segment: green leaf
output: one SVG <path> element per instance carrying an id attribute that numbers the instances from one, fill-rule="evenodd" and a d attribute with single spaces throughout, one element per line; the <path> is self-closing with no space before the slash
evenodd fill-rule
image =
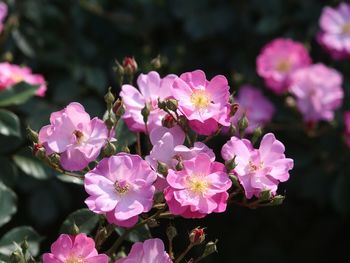
<path id="1" fill-rule="evenodd" d="M 75 177 L 66 175 L 65 174 L 61 174 L 57 176 L 57 180 L 58 179 L 63 182 L 76 184 L 81 185 L 83 185 L 83 180 Z"/>
<path id="2" fill-rule="evenodd" d="M 60 233 L 64 233 L 69 234 L 71 231 L 74 224 L 76 224 L 81 232 L 88 234 L 95 228 L 99 220 L 99 215 L 94 213 L 89 210 L 85 208 L 84 208 L 71 213 L 63 223 L 60 230 Z"/>
<path id="3" fill-rule="evenodd" d="M 11 87 L 10 88 L 0 92 L 0 107 L 2 107 L 12 105 L 17 105 L 21 104 L 25 102 L 35 95 L 36 92 L 39 87 L 40 86 L 33 86 L 29 84 L 24 82 L 21 82 Z"/>
<path id="4" fill-rule="evenodd" d="M 48 178 L 48 174 L 45 170 L 41 163 L 37 160 L 33 158 L 19 155 L 15 155 L 14 154 L 13 159 L 15 163 L 24 173 L 33 177 L 37 179 L 46 179 Z"/>
<path id="5" fill-rule="evenodd" d="M 6 256 L 10 256 L 12 253 L 16 248 L 16 247 L 15 243 L 19 244 L 25 239 L 26 239 L 29 245 L 29 250 L 33 256 L 34 256 L 38 255 L 39 251 L 39 246 L 40 242 L 42 239 L 39 235 L 32 227 L 26 226 L 23 226 L 15 228 L 12 229 L 3 236 L 0 240 L 0 254 L 2 254 Z"/>
<path id="6" fill-rule="evenodd" d="M 136 134 L 130 131 L 125 123 L 121 118 L 118 122 L 115 130 L 118 147 L 118 149 L 125 146 L 129 146 L 135 143 L 136 141 Z"/>
<path id="7" fill-rule="evenodd" d="M 134 230 L 129 234 L 127 236 L 125 239 L 133 243 L 138 242 L 142 242 L 148 239 L 152 238 L 152 236 L 149 228 L 147 224 L 144 225 Z M 125 229 L 117 227 L 116 229 L 115 229 L 118 234 L 121 235 L 124 233 Z"/>
<path id="8" fill-rule="evenodd" d="M 0 134 L 7 136 L 11 135 L 20 137 L 20 122 L 18 117 L 13 113 L 9 111 L 2 109 L 0 109 Z"/>
<path id="9" fill-rule="evenodd" d="M 16 204 L 17 198 L 15 193 L 1 182 L 0 183 L 0 227 L 8 222 L 9 222 L 13 215 L 17 212 L 17 208 Z"/>
<path id="10" fill-rule="evenodd" d="M 17 168 L 9 157 L 1 156 L 0 154 L 0 162 L 1 166 L 0 173 L 0 181 L 2 181 L 6 186 L 11 187 L 15 184 L 18 178 L 18 168 Z"/>

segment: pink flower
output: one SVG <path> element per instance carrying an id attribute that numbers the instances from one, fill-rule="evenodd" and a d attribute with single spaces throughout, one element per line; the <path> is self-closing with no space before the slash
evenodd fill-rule
<path id="1" fill-rule="evenodd" d="M 252 133 L 256 128 L 261 127 L 270 122 L 273 116 L 275 109 L 272 103 L 263 95 L 261 91 L 254 87 L 250 85 L 243 85 L 239 90 L 238 96 L 237 96 L 236 100 L 239 105 L 239 108 L 235 115 L 231 119 L 231 123 L 237 126 L 237 121 L 243 116 L 244 112 L 249 121 L 249 125 L 245 132 Z"/>
<path id="2" fill-rule="evenodd" d="M 154 71 L 152 71 L 147 74 L 140 74 L 137 80 L 137 83 L 139 90 L 133 86 L 127 84 L 122 86 L 122 90 L 120 94 L 123 100 L 125 107 L 125 114 L 122 116 L 131 131 L 138 132 L 146 132 L 145 124 L 141 112 L 145 105 L 148 105 L 150 112 L 147 123 L 148 132 L 150 132 L 156 127 L 162 126 L 161 121 L 166 114 L 164 111 L 158 108 L 158 99 L 163 100 L 167 98 L 171 95 L 170 90 L 171 87 L 176 75 L 167 75 L 165 78 L 161 79 L 158 73 Z"/>
<path id="3" fill-rule="evenodd" d="M 109 260 L 107 255 L 103 254 L 99 254 L 95 248 L 95 244 L 93 239 L 82 233 L 75 236 L 65 234 L 61 234 L 57 240 L 52 244 L 51 249 L 51 253 L 47 253 L 43 254 L 43 263 L 84 263 L 82 262 L 91 263 L 108 263 Z"/>
<path id="4" fill-rule="evenodd" d="M 8 13 L 8 9 L 7 4 L 1 1 L 0 4 L 0 34 L 3 30 L 4 24 L 4 21 Z"/>
<path id="5" fill-rule="evenodd" d="M 281 94 L 287 91 L 289 78 L 290 74 L 297 69 L 307 66 L 311 64 L 311 59 L 308 52 L 302 44 L 298 42 L 288 39 L 278 38 L 267 44 L 262 50 L 258 56 L 256 62 L 258 75 L 264 78 L 266 86 L 270 89 L 277 94 Z"/>
<path id="6" fill-rule="evenodd" d="M 204 135 L 209 135 L 213 133 L 218 129 L 219 125 L 229 126 L 228 116 L 229 112 L 229 88 L 227 80 L 224 76 L 220 75 L 215 76 L 212 80 L 208 81 L 204 72 L 200 70 L 196 70 L 196 71 L 185 73 L 174 81 L 173 86 L 172 94 L 178 102 L 178 108 L 183 115 L 189 120 L 189 124 L 192 129 L 199 134 Z"/>
<path id="7" fill-rule="evenodd" d="M 132 247 L 130 252 L 128 256 L 122 259 L 116 260 L 115 263 L 173 263 L 169 256 L 165 251 L 164 245 L 162 240 L 157 238 L 155 239 L 149 239 L 143 242 L 144 243 L 139 242 L 135 243 Z"/>
<path id="8" fill-rule="evenodd" d="M 213 162 L 210 157 L 210 156 L 204 153 L 200 153 L 195 158 L 183 162 L 184 169 L 180 171 L 169 170 L 169 172 L 166 178 L 169 185 L 169 187 L 165 189 L 164 193 L 166 201 L 169 207 L 170 212 L 175 215 L 180 215 L 186 218 L 201 218 L 213 212 L 220 213 L 226 210 L 228 195 L 227 191 L 231 186 L 231 181 L 225 171 L 224 165 L 218 162 Z"/>
<path id="9" fill-rule="evenodd" d="M 289 180 L 289 172 L 293 167 L 293 160 L 285 157 L 284 153 L 285 149 L 284 145 L 279 141 L 275 137 L 271 132 L 262 138 L 259 149 L 255 149 L 249 140 L 232 137 L 222 148 L 222 156 L 224 160 L 232 160 L 234 157 L 237 165 L 233 171 L 244 188 L 246 197 L 251 198 L 254 196 L 259 197 L 260 193 L 265 190 L 270 190 L 272 194 L 275 194 L 279 183 Z"/>
<path id="10" fill-rule="evenodd" d="M 335 8 L 329 7 L 324 7 L 319 22 L 320 27 L 320 31 L 317 35 L 317 40 L 329 53 L 333 59 L 341 59 L 350 58 L 350 5 L 344 2 Z"/>
<path id="11" fill-rule="evenodd" d="M 350 149 L 350 111 L 346 111 L 344 114 L 345 131 L 345 134 L 346 144 Z"/>
<path id="12" fill-rule="evenodd" d="M 90 195 L 85 202 L 91 211 L 100 214 L 106 214 L 108 222 L 124 227 L 131 227 L 136 223 L 140 214 L 148 211 L 152 208 L 155 189 L 153 185 L 157 177 L 156 173 L 151 169 L 148 163 L 139 156 L 129 154 L 121 153 L 114 156 L 103 159 L 92 171 L 88 172 L 85 176 L 84 184 L 86 192 Z"/>
<path id="13" fill-rule="evenodd" d="M 329 68 L 322 64 L 315 64 L 310 67 L 298 70 L 291 77 L 291 81 L 290 92 L 296 97 L 298 110 L 303 114 L 305 121 L 313 121 L 324 120 L 329 121 L 334 118 L 334 110 L 341 106 L 343 96 L 343 91 L 341 87 L 342 83 L 342 77 L 340 73 L 333 69 Z"/>
<path id="14" fill-rule="evenodd" d="M 145 157 L 146 161 L 149 162 L 153 169 L 157 170 L 158 165 L 158 161 L 163 163 L 167 165 L 169 169 L 175 170 L 175 168 L 179 161 L 189 160 L 193 158 L 202 152 L 207 154 L 211 157 L 211 161 L 215 161 L 215 155 L 213 151 L 203 143 L 199 142 L 195 142 L 193 147 L 189 148 L 184 145 L 185 138 L 185 134 L 179 126 L 174 126 L 176 127 L 170 128 L 160 127 L 156 128 L 151 132 L 150 137 L 151 143 L 154 145 L 149 155 Z M 163 191 L 166 186 L 168 186 L 164 177 L 160 174 L 159 173 L 156 185 L 155 185 L 157 190 Z"/>
<path id="15" fill-rule="evenodd" d="M 103 121 L 97 118 L 91 120 L 89 115 L 81 104 L 74 102 L 68 105 L 67 107 L 60 111 L 52 113 L 50 119 L 50 125 L 44 126 L 39 133 L 39 140 L 41 144 L 43 144 L 48 154 L 59 153 L 61 157 L 61 164 L 64 169 L 73 171 L 81 170 L 87 166 L 89 162 L 94 161 L 100 153 L 101 148 L 105 145 L 109 137 L 107 128 Z"/>
<path id="16" fill-rule="evenodd" d="M 16 84 L 23 81 L 31 85 L 39 85 L 37 92 L 36 90 L 36 95 L 42 97 L 44 96 L 47 88 L 45 80 L 43 76 L 38 74 L 33 74 L 30 68 L 26 67 L 21 67 L 17 65 L 5 62 L 0 64 L 0 91 L 6 89 L 7 89 Z"/>

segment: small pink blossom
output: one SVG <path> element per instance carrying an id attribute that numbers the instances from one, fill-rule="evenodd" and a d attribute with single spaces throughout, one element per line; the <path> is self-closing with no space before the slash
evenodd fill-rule
<path id="1" fill-rule="evenodd" d="M 43 263 L 84 263 L 82 262 L 91 263 L 108 263 L 109 259 L 107 255 L 103 254 L 99 254 L 95 247 L 95 243 L 93 239 L 82 233 L 75 236 L 65 234 L 61 234 L 57 240 L 52 244 L 51 249 L 51 253 L 47 253 L 43 254 Z"/>
<path id="2" fill-rule="evenodd" d="M 183 162 L 184 170 L 178 171 L 170 170 L 166 178 L 169 185 L 164 192 L 165 198 L 171 213 L 175 215 L 180 215 L 186 218 L 202 218 L 213 212 L 220 213 L 226 210 L 228 195 L 227 191 L 231 186 L 231 181 L 225 171 L 225 166 L 218 162 L 213 162 L 210 157 L 204 153 L 200 153 L 194 158 Z"/>
<path id="3" fill-rule="evenodd" d="M 227 79 L 223 75 L 218 75 L 209 81 L 207 80 L 204 72 L 200 70 L 196 70 L 196 71 L 185 73 L 174 81 L 173 86 L 172 95 L 178 102 L 178 108 L 183 115 L 189 120 L 190 127 L 196 132 L 201 135 L 209 135 L 213 133 L 218 129 L 219 125 L 229 126 L 228 116 L 229 112 L 229 88 Z"/>
<path id="4" fill-rule="evenodd" d="M 60 161 L 63 168 L 67 170 L 76 171 L 81 170 L 87 166 L 89 162 L 94 161 L 98 156 L 102 148 L 106 143 L 109 137 L 107 128 L 103 121 L 97 118 L 91 120 L 89 115 L 81 104 L 74 102 L 68 105 L 67 107 L 60 111 L 52 113 L 50 117 L 50 124 L 40 129 L 39 136 L 39 140 L 41 144 L 43 144 L 48 154 L 59 153 L 61 157 Z"/>
<path id="5" fill-rule="evenodd" d="M 30 68 L 26 67 L 21 67 L 17 65 L 4 62 L 0 64 L 0 91 L 2 90 L 12 88 L 10 87 L 23 81 L 31 85 L 39 85 L 37 92 L 36 90 L 36 95 L 42 97 L 44 96 L 47 88 L 45 80 L 43 76 L 39 74 L 33 74 Z"/>
<path id="6" fill-rule="evenodd" d="M 254 87 L 250 85 L 245 85 L 240 88 L 237 96 L 236 101 L 239 105 L 238 111 L 236 113 L 231 119 L 231 123 L 237 126 L 238 120 L 245 114 L 249 121 L 249 125 L 245 132 L 252 133 L 257 127 L 262 127 L 271 121 L 272 118 L 275 111 L 273 104 L 263 95 L 261 91 Z"/>
<path id="7" fill-rule="evenodd" d="M 0 4 L 0 34 L 3 30 L 4 26 L 4 21 L 8 13 L 8 8 L 7 4 L 1 1 Z"/>
<path id="8" fill-rule="evenodd" d="M 346 144 L 350 149 L 350 111 L 346 111 L 344 114 L 345 131 L 345 134 Z"/>
<path id="9" fill-rule="evenodd" d="M 213 151 L 203 143 L 199 142 L 195 142 L 193 147 L 189 148 L 187 146 L 183 145 L 185 140 L 185 134 L 179 126 L 174 126 L 176 127 L 170 128 L 160 127 L 156 128 L 151 132 L 150 137 L 151 143 L 154 145 L 149 155 L 145 158 L 150 164 L 154 170 L 157 170 L 158 161 L 163 163 L 167 165 L 169 169 L 175 170 L 175 168 L 179 161 L 189 160 L 195 157 L 200 153 L 205 153 L 209 155 L 212 161 L 216 160 L 215 159 L 215 155 Z M 163 190 L 168 185 L 164 177 L 159 173 L 156 185 L 157 190 Z"/>
<path id="10" fill-rule="evenodd" d="M 350 4 L 344 2 L 339 4 L 336 8 L 328 7 L 330 6 L 324 7 L 319 21 L 320 31 L 317 35 L 317 39 L 321 46 L 323 46 L 329 53 L 333 59 L 346 59 L 350 58 Z"/>
<path id="11" fill-rule="evenodd" d="M 148 211 L 152 208 L 155 189 L 153 185 L 157 177 L 156 173 L 151 169 L 148 163 L 139 156 L 129 154 L 121 153 L 109 158 L 104 158 L 92 171 L 88 172 L 85 176 L 84 184 L 86 192 L 90 195 L 85 202 L 91 211 L 100 214 L 106 214 L 108 222 L 124 227 L 131 227 L 136 223 L 140 214 Z"/>
<path id="12" fill-rule="evenodd" d="M 144 243 L 139 242 L 135 243 L 132 247 L 130 252 L 128 256 L 122 259 L 116 260 L 115 263 L 173 263 L 169 256 L 165 251 L 164 245 L 161 239 L 156 238 L 154 239 L 149 239 L 143 242 Z"/>
<path id="13" fill-rule="evenodd" d="M 287 91 L 290 74 L 297 69 L 302 68 L 311 64 L 311 59 L 305 47 L 301 43 L 288 39 L 278 38 L 267 44 L 262 50 L 258 56 L 256 61 L 257 71 L 258 75 L 264 78 L 267 87 L 277 94 L 281 94 Z"/>
<path id="14" fill-rule="evenodd" d="M 137 80 L 138 89 L 131 85 L 127 84 L 123 85 L 120 95 L 122 97 L 125 108 L 125 113 L 122 117 L 131 131 L 138 132 L 146 132 L 146 129 L 143 117 L 141 113 L 142 110 L 147 104 L 150 110 L 150 114 L 148 117 L 147 126 L 149 133 L 156 127 L 162 126 L 161 121 L 167 115 L 164 111 L 158 108 L 158 99 L 163 100 L 171 96 L 170 90 L 176 75 L 168 75 L 162 79 L 156 71 L 152 71 L 147 74 L 140 74 Z"/>
<path id="15" fill-rule="evenodd" d="M 296 98 L 298 110 L 303 114 L 304 120 L 308 122 L 312 121 L 313 122 L 321 120 L 331 121 L 334 117 L 334 111 L 341 106 L 342 100 L 344 95 L 342 87 L 342 75 L 334 69 L 326 67 L 325 65 L 319 63 L 297 71 L 291 75 L 291 80 L 290 91 Z"/>
<path id="16" fill-rule="evenodd" d="M 279 182 L 283 182 L 289 180 L 289 172 L 293 167 L 293 160 L 285 157 L 284 153 L 285 149 L 284 145 L 279 141 L 275 137 L 271 132 L 263 137 L 259 148 L 255 149 L 249 140 L 245 139 L 240 139 L 236 137 L 232 137 L 222 148 L 222 156 L 224 160 L 232 160 L 234 157 L 237 165 L 233 171 L 244 188 L 246 197 L 251 198 L 254 196 L 259 197 L 261 191 L 270 190 L 272 194 L 276 193 Z"/>

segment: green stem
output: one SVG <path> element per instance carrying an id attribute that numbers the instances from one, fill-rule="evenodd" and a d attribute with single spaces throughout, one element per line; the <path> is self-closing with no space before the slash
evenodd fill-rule
<path id="1" fill-rule="evenodd" d="M 180 255 L 176 260 L 174 263 L 178 263 L 186 256 L 189 251 L 193 248 L 194 244 L 190 243 L 188 246 Z"/>

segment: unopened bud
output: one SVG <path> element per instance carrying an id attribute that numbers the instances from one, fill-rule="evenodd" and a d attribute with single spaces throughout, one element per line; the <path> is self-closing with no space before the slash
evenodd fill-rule
<path id="1" fill-rule="evenodd" d="M 134 57 L 126 57 L 123 59 L 123 63 L 122 63 L 124 71 L 127 75 L 132 75 L 137 72 L 138 66 L 136 60 L 135 61 Z"/>
<path id="2" fill-rule="evenodd" d="M 111 87 L 109 87 L 108 91 L 104 97 L 104 99 L 107 105 L 107 108 L 110 110 L 112 107 L 115 100 L 115 96 L 113 95 L 111 91 Z"/>
<path id="3" fill-rule="evenodd" d="M 237 165 L 236 161 L 235 163 L 236 157 L 237 156 L 233 156 L 235 157 L 229 160 L 225 161 L 225 166 L 227 170 L 228 171 L 232 171 Z"/>
<path id="4" fill-rule="evenodd" d="M 110 116 L 104 121 L 106 122 L 104 122 L 108 129 L 111 130 L 113 127 L 115 123 L 115 120 L 112 115 L 108 115 Z"/>
<path id="5" fill-rule="evenodd" d="M 53 154 L 49 156 L 50 162 L 56 164 L 60 164 L 60 155 L 59 155 L 56 153 Z"/>
<path id="6" fill-rule="evenodd" d="M 169 225 L 166 230 L 166 234 L 169 240 L 173 240 L 177 235 L 177 231 L 175 227 L 171 225 Z"/>
<path id="7" fill-rule="evenodd" d="M 168 168 L 166 164 L 162 162 L 158 161 L 157 162 L 157 172 L 165 177 L 168 175 Z"/>
<path id="8" fill-rule="evenodd" d="M 117 117 L 121 117 L 125 112 L 125 107 L 124 109 L 123 101 L 119 99 L 117 99 L 114 104 L 113 107 L 113 111 Z"/>
<path id="9" fill-rule="evenodd" d="M 38 143 L 38 133 L 30 128 L 31 127 L 27 127 L 27 134 L 29 139 L 34 143 Z"/>
<path id="10" fill-rule="evenodd" d="M 33 155 L 37 157 L 37 158 L 41 160 L 46 157 L 45 150 L 45 149 L 42 144 L 37 143 L 33 145 L 32 151 Z"/>
<path id="11" fill-rule="evenodd" d="M 216 245 L 218 241 L 217 239 L 215 242 L 211 241 L 206 244 L 205 249 L 203 254 L 203 258 L 208 256 L 212 254 L 217 252 L 217 249 Z"/>
<path id="12" fill-rule="evenodd" d="M 156 58 L 152 59 L 150 63 L 151 63 L 151 64 L 154 69 L 158 69 L 161 68 L 162 64 L 161 63 L 161 58 L 159 54 Z"/>
<path id="13" fill-rule="evenodd" d="M 233 186 L 237 188 L 240 187 L 240 184 L 238 179 L 236 175 L 232 174 L 229 174 L 229 179 L 230 177 Z"/>
<path id="14" fill-rule="evenodd" d="M 229 127 L 228 132 L 229 137 L 235 136 L 237 131 L 235 125 L 231 124 Z"/>
<path id="15" fill-rule="evenodd" d="M 128 146 L 124 146 L 122 147 L 121 148 L 121 152 L 130 153 L 130 148 L 129 150 Z"/>
<path id="16" fill-rule="evenodd" d="M 70 231 L 72 235 L 78 235 L 80 232 L 80 230 L 78 226 L 74 223 L 72 226 Z"/>
<path id="17" fill-rule="evenodd" d="M 285 198 L 285 196 L 279 195 L 273 197 L 271 203 L 270 201 L 271 206 L 277 206 L 282 204 Z"/>
<path id="18" fill-rule="evenodd" d="M 107 157 L 109 157 L 115 154 L 116 152 L 116 147 L 113 143 L 112 144 L 109 140 L 103 149 L 103 155 Z"/>
<path id="19" fill-rule="evenodd" d="M 158 108 L 164 110 L 166 110 L 166 102 L 164 101 L 162 101 L 158 99 Z"/>
<path id="20" fill-rule="evenodd" d="M 237 103 L 233 103 L 232 105 L 231 103 L 230 112 L 230 117 L 234 116 L 238 110 L 239 108 L 239 104 Z"/>
<path id="21" fill-rule="evenodd" d="M 11 254 L 10 259 L 10 263 L 17 263 L 21 262 L 22 258 L 21 252 L 19 251 L 15 251 Z"/>
<path id="22" fill-rule="evenodd" d="M 270 199 L 271 198 L 271 194 L 270 190 L 265 190 L 261 192 L 259 196 L 259 200 L 262 201 L 266 201 Z"/>
<path id="23" fill-rule="evenodd" d="M 174 118 L 169 114 L 167 114 L 162 120 L 162 126 L 164 127 L 171 128 L 175 126 L 176 124 L 176 122 Z"/>
<path id="24" fill-rule="evenodd" d="M 205 241 L 205 233 L 203 228 L 198 228 L 200 227 L 193 229 L 189 235 L 189 241 L 194 245 L 198 245 Z"/>
<path id="25" fill-rule="evenodd" d="M 29 247 L 29 245 L 26 239 L 24 239 L 24 240 L 21 244 L 21 248 L 24 254 L 25 254 Z"/>
<path id="26" fill-rule="evenodd" d="M 244 132 L 247 128 L 249 126 L 249 122 L 245 114 L 239 119 L 237 125 L 238 123 L 239 132 L 241 137 L 243 136 Z"/>
<path id="27" fill-rule="evenodd" d="M 183 170 L 184 166 L 182 162 L 183 161 L 179 161 L 176 165 L 175 167 L 176 171 L 179 171 Z"/>
<path id="28" fill-rule="evenodd" d="M 147 123 L 149 115 L 150 115 L 150 110 L 148 105 L 146 104 L 142 110 L 141 111 L 141 115 L 142 113 L 144 123 Z"/>
<path id="29" fill-rule="evenodd" d="M 118 60 L 115 60 L 115 62 L 116 66 L 114 68 L 115 72 L 120 76 L 124 75 L 125 71 L 124 73 L 124 67 L 120 64 Z"/>
<path id="30" fill-rule="evenodd" d="M 178 107 L 178 103 L 177 100 L 173 99 L 168 99 L 166 102 L 166 107 L 170 110 L 175 112 L 176 111 Z"/>
<path id="31" fill-rule="evenodd" d="M 259 128 L 254 129 L 252 136 L 252 139 L 251 140 L 253 144 L 255 144 L 257 140 L 261 137 L 262 133 L 262 131 L 261 127 L 257 127 Z"/>

